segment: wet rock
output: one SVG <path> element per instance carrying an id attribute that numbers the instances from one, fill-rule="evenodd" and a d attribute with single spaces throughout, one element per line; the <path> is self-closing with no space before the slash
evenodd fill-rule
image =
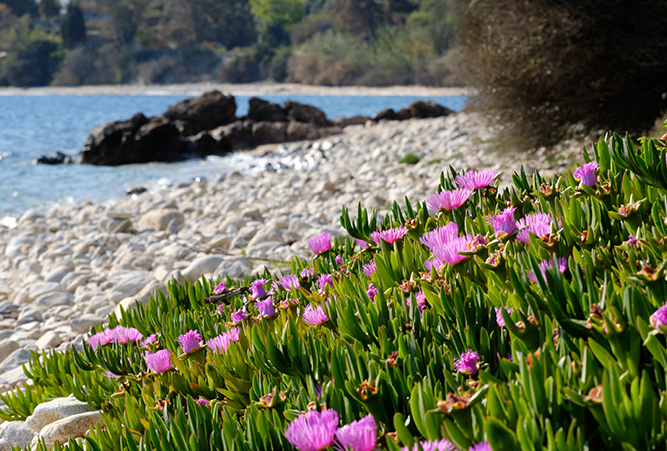
<path id="1" fill-rule="evenodd" d="M 187 99 L 169 107 L 162 116 L 171 122 L 176 122 L 180 133 L 184 136 L 190 136 L 198 133 L 203 130 L 210 130 L 223 125 L 231 123 L 235 120 L 236 106 L 235 100 L 233 96 L 225 96 L 221 92 L 214 90 L 205 93 L 198 97 Z"/>
<path id="2" fill-rule="evenodd" d="M 72 157 L 61 152 L 58 151 L 53 153 L 50 157 L 48 156 L 42 155 L 35 160 L 36 165 L 37 164 L 56 165 L 61 164 L 69 164 L 73 163 Z"/>

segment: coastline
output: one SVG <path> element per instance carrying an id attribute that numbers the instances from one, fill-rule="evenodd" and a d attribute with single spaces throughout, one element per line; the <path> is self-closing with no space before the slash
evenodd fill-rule
<path id="1" fill-rule="evenodd" d="M 337 87 L 317 86 L 288 83 L 257 82 L 244 84 L 210 83 L 193 83 L 162 85 L 97 85 L 91 86 L 57 87 L 50 86 L 29 88 L 7 87 L 0 88 L 0 96 L 21 95 L 179 95 L 200 95 L 206 91 L 217 90 L 227 94 L 238 95 L 286 95 L 345 96 L 443 96 L 468 95 L 473 91 L 469 88 L 451 87 L 400 86 L 382 87 L 369 87 L 351 86 Z"/>

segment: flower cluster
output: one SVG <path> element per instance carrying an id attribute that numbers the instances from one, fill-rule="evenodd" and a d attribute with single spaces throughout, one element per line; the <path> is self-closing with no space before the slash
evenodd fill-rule
<path id="1" fill-rule="evenodd" d="M 240 337 L 239 332 L 240 332 L 238 328 L 232 328 L 232 329 L 207 341 L 206 344 L 211 350 L 219 353 L 223 353 L 228 347 L 231 342 L 238 342 Z"/>
<path id="2" fill-rule="evenodd" d="M 326 409 L 321 412 L 315 411 L 310 411 L 296 418 L 289 426 L 284 435 L 292 445 L 300 451 L 320 451 L 331 446 L 343 451 L 372 451 L 377 445 L 377 425 L 372 415 L 368 415 L 358 420 L 339 428 L 339 415 L 334 409 Z"/>
<path id="3" fill-rule="evenodd" d="M 407 227 L 399 226 L 401 227 L 392 228 L 384 231 L 376 232 L 371 232 L 371 237 L 372 241 L 379 245 L 383 241 L 391 245 L 396 241 L 404 237 L 408 232 Z"/>
<path id="4" fill-rule="evenodd" d="M 128 328 L 119 325 L 112 329 L 107 329 L 93 335 L 87 339 L 87 343 L 94 349 L 112 343 L 128 343 L 140 341 L 144 336 L 135 328 Z"/>

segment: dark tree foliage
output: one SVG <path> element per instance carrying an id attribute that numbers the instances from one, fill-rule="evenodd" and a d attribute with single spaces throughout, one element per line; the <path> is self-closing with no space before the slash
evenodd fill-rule
<path id="1" fill-rule="evenodd" d="M 254 18 L 250 10 L 250 4 L 248 0 L 198 0 L 190 2 L 198 42 L 219 42 L 229 49 L 236 47 L 252 45 L 257 39 Z"/>
<path id="2" fill-rule="evenodd" d="M 478 99 L 481 106 L 505 123 L 516 136 L 529 139 L 526 144 L 555 142 L 561 139 L 569 124 L 582 123 L 588 126 L 619 131 L 639 132 L 650 129 L 657 117 L 666 110 L 665 93 L 667 89 L 667 17 L 664 0 L 479 0 L 471 3 L 467 0 L 460 0 L 464 15 L 460 38 L 464 78 L 479 91 Z"/>
<path id="3" fill-rule="evenodd" d="M 49 85 L 57 68 L 60 60 L 58 44 L 51 40 L 40 39 L 29 42 L 22 48 L 18 52 L 15 58 L 11 58 L 5 65 L 4 72 L 10 85 L 17 86 L 40 86 Z"/>
<path id="4" fill-rule="evenodd" d="M 55 17 L 59 15 L 61 8 L 60 2 L 57 0 L 41 0 L 39 6 L 39 14 L 46 19 L 50 19 Z"/>
<path id="5" fill-rule="evenodd" d="M 67 14 L 61 25 L 61 34 L 65 48 L 73 48 L 85 41 L 86 35 L 86 30 L 83 12 L 79 6 L 73 3 L 69 3 L 67 10 Z"/>
<path id="6" fill-rule="evenodd" d="M 37 3 L 33 0 L 4 0 L 0 3 L 6 4 L 12 11 L 15 16 L 20 17 L 26 14 L 32 15 L 36 14 L 38 10 Z"/>
<path id="7" fill-rule="evenodd" d="M 336 0 L 335 3 L 336 16 L 338 21 L 343 28 L 352 35 L 368 37 L 374 35 L 380 19 L 382 15 L 382 4 L 375 0 Z"/>

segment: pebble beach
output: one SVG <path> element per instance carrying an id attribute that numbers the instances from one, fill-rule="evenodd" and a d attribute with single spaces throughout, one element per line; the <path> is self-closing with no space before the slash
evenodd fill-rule
<path id="1" fill-rule="evenodd" d="M 22 214 L 13 228 L 0 226 L 0 394 L 28 382 L 21 365 L 30 360 L 30 352 L 53 348 L 61 350 L 80 345 L 93 323 L 106 321 L 107 315 L 146 301 L 157 290 L 165 290 L 168 280 L 195 282 L 200 276 L 242 278 L 269 271 L 273 273 L 288 271 L 290 258 L 310 256 L 307 240 L 327 230 L 335 236 L 344 235 L 338 220 L 344 203 L 355 212 L 357 203 L 381 212 L 407 196 L 412 202 L 423 201 L 438 188 L 440 173 L 451 165 L 458 171 L 488 169 L 501 171 L 501 187 L 511 183 L 511 174 L 523 166 L 529 174 L 537 169 L 544 178 L 565 172 L 582 161 L 582 146 L 591 141 L 566 141 L 553 148 L 515 154 L 499 149 L 493 130 L 474 113 L 458 113 L 448 117 L 348 126 L 342 134 L 318 140 L 266 146 L 252 151 L 266 162 L 259 172 L 244 174 L 235 171 L 222 176 L 212 173 L 205 179 L 184 180 L 167 187 L 97 204 L 88 202 L 62 206 L 48 212 L 29 210 Z M 421 158 L 415 165 L 398 162 L 408 154 Z M 3 443 L 12 443 L 0 434 L 0 451 Z"/>

